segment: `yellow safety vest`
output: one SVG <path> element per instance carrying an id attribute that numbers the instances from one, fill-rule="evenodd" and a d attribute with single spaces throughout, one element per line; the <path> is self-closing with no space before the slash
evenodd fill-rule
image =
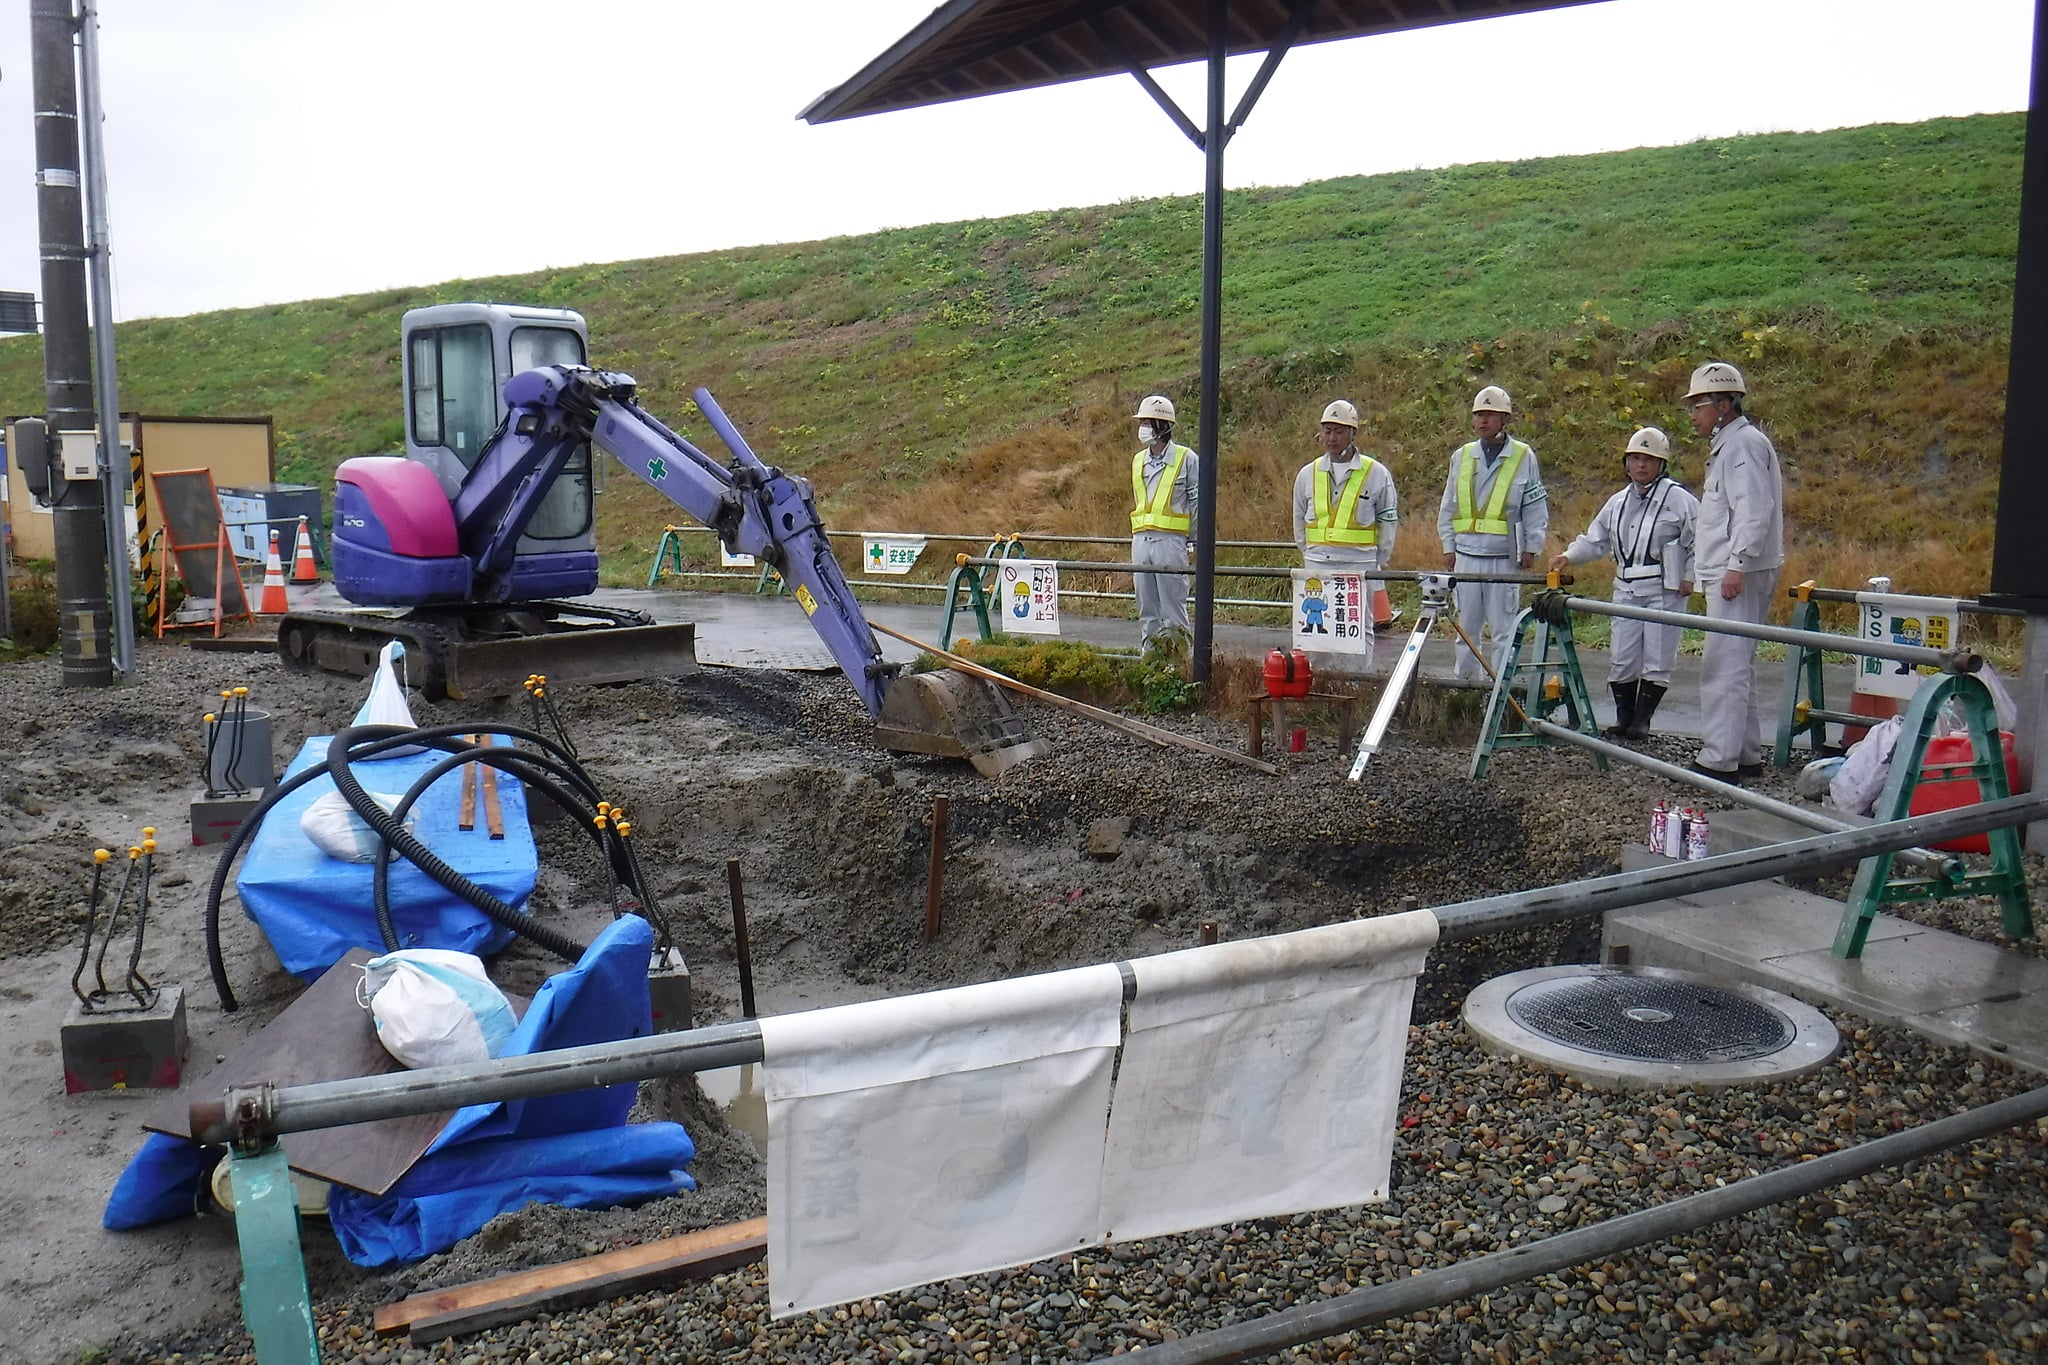
<path id="1" fill-rule="evenodd" d="M 1529 446 L 1511 438 L 1482 513 L 1478 517 L 1474 514 L 1479 442 L 1470 442 L 1460 450 L 1461 466 L 1457 483 L 1457 510 L 1452 522 L 1453 532 L 1486 534 L 1506 536 L 1512 532 L 1505 515 L 1506 501 L 1523 457 L 1529 453 Z"/>
<path id="2" fill-rule="evenodd" d="M 1132 467 L 1134 506 L 1130 521 L 1132 531 L 1163 531 L 1187 534 L 1191 527 L 1191 516 L 1171 512 L 1172 494 L 1189 451 L 1187 447 L 1175 443 L 1169 447 L 1171 459 L 1162 471 L 1154 491 L 1148 498 L 1143 471 L 1148 450 L 1142 449 L 1134 455 Z"/>
<path id="3" fill-rule="evenodd" d="M 1377 467 L 1371 457 L 1361 455 L 1361 465 L 1356 479 L 1349 484 L 1338 503 L 1333 517 L 1331 501 L 1332 473 L 1327 465 L 1319 461 L 1313 472 L 1313 522 L 1304 529 L 1307 544 L 1372 546 L 1377 544 L 1377 519 L 1362 526 L 1355 525 L 1356 508 L 1371 473 Z"/>

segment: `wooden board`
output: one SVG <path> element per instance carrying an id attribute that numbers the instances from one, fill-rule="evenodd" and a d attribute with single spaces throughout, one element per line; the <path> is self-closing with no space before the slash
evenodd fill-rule
<path id="1" fill-rule="evenodd" d="M 394 1073 L 405 1069 L 377 1040 L 370 1013 L 356 1002 L 355 989 L 371 953 L 356 947 L 325 973 L 274 1019 L 191 1085 L 167 1094 L 143 1117 L 143 1128 L 190 1141 L 189 1108 L 195 1096 L 217 1096 L 232 1086 L 257 1084 L 296 1085 Z M 289 1134 L 282 1140 L 291 1168 L 307 1175 L 382 1196 L 417 1162 L 454 1112 L 450 1110 Z M 524 1012 L 528 999 L 508 994 L 516 1015 Z"/>
<path id="2" fill-rule="evenodd" d="M 517 1272 L 409 1298 L 377 1309 L 374 1322 L 377 1333 L 390 1334 L 409 1329 L 415 1345 L 522 1320 L 545 1313 L 558 1312 L 694 1278 L 702 1278 L 760 1259 L 766 1250 L 767 1220 L 763 1217 L 533 1270 Z"/>

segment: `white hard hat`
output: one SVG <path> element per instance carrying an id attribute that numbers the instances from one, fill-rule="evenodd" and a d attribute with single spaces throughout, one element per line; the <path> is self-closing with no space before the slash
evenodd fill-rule
<path id="1" fill-rule="evenodd" d="M 1511 415 L 1513 411 L 1510 396 L 1503 388 L 1491 385 L 1481 389 L 1475 397 L 1472 404 L 1472 413 L 1489 412 Z"/>
<path id="2" fill-rule="evenodd" d="M 1693 372 L 1687 399 L 1724 393 L 1739 396 L 1746 394 L 1746 384 L 1739 370 L 1731 364 L 1716 361 L 1702 365 Z"/>
<path id="3" fill-rule="evenodd" d="M 1321 419 L 1321 423 L 1333 423 L 1357 429 L 1360 423 L 1357 410 L 1353 404 L 1346 400 L 1338 399 L 1329 403 L 1323 412 Z"/>
<path id="4" fill-rule="evenodd" d="M 1134 419 L 1170 422 L 1175 421 L 1175 409 L 1173 403 L 1166 397 L 1159 395 L 1153 395 L 1144 398 L 1139 405 Z"/>
<path id="5" fill-rule="evenodd" d="M 1636 431 L 1628 442 L 1625 454 L 1639 453 L 1649 455 L 1667 463 L 1670 459 L 1670 442 L 1665 433 L 1656 427 L 1645 427 Z"/>

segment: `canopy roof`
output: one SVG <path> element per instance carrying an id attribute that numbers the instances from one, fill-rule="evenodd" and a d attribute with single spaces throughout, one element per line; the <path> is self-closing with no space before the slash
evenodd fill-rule
<path id="1" fill-rule="evenodd" d="M 1101 76 L 1206 58 L 1209 0 L 950 0 L 845 82 L 815 99 L 799 116 L 813 124 Z M 1308 10 L 1293 44 L 1326 41 L 1590 3 L 1595 0 L 1229 0 L 1227 48 L 1230 54 L 1268 51 L 1285 35 L 1297 9 Z"/>

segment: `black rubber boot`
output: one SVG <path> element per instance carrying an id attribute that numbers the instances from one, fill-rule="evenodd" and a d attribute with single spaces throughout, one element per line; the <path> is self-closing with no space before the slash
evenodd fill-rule
<path id="1" fill-rule="evenodd" d="M 1652 720 L 1656 710 L 1667 690 L 1665 686 L 1642 680 L 1638 685 L 1634 715 L 1626 731 L 1626 737 L 1631 740 L 1641 741 L 1649 737 Z"/>
<path id="2" fill-rule="evenodd" d="M 1610 689 L 1616 704 L 1616 722 L 1602 732 L 1611 740 L 1626 737 L 1634 724 L 1641 683 L 1634 681 L 1617 683 L 1610 683 Z"/>

